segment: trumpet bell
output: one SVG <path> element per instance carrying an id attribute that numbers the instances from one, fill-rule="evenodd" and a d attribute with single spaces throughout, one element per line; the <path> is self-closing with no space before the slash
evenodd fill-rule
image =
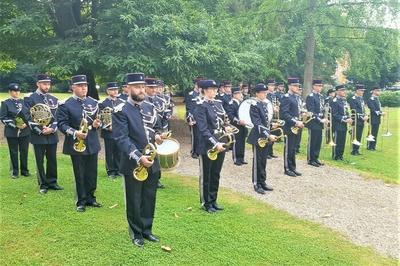
<path id="1" fill-rule="evenodd" d="M 296 135 L 298 134 L 299 128 L 297 127 L 291 127 L 291 132 Z"/>
<path id="2" fill-rule="evenodd" d="M 142 166 L 140 167 L 138 167 L 134 169 L 133 174 L 134 178 L 139 181 L 145 181 L 148 177 L 148 172 L 146 168 Z"/>
<path id="3" fill-rule="evenodd" d="M 354 139 L 352 142 L 353 145 L 361 146 L 361 144 L 358 140 Z"/>
<path id="4" fill-rule="evenodd" d="M 392 134 L 391 132 L 387 132 L 381 136 L 385 137 L 389 137 L 393 135 Z"/>
<path id="5" fill-rule="evenodd" d="M 207 151 L 207 155 L 210 160 L 214 161 L 216 160 L 218 155 L 218 151 L 215 149 L 211 149 Z"/>
<path id="6" fill-rule="evenodd" d="M 336 146 L 336 145 L 332 140 L 327 144 L 332 147 Z"/>
<path id="7" fill-rule="evenodd" d="M 367 141 L 371 142 L 375 142 L 375 137 L 372 135 L 368 135 L 366 139 Z"/>
<path id="8" fill-rule="evenodd" d="M 86 150 L 86 146 L 83 142 L 83 140 L 77 142 L 75 142 L 73 146 L 74 150 L 78 152 L 84 152 Z"/>

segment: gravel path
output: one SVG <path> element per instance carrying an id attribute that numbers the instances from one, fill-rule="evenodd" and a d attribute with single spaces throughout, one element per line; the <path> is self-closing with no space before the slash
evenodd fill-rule
<path id="1" fill-rule="evenodd" d="M 298 161 L 298 169 L 304 175 L 294 178 L 283 174 L 283 158 L 268 160 L 267 165 L 267 181 L 275 190 L 264 195 L 260 195 L 254 192 L 251 182 L 251 164 L 240 166 L 234 166 L 230 153 L 226 156 L 221 177 L 221 186 L 253 197 L 300 218 L 320 223 L 344 234 L 354 243 L 372 247 L 382 254 L 400 259 L 399 235 L 400 237 L 399 216 L 400 191 L 398 185 L 389 185 L 377 180 L 366 180 L 358 174 L 337 168 L 326 166 L 318 168 L 308 166 L 305 161 Z M 179 174 L 198 176 L 198 160 L 189 158 L 189 138 L 179 138 L 181 141 L 181 163 L 175 172 Z M 246 161 L 251 162 L 251 150 L 246 150 Z"/>

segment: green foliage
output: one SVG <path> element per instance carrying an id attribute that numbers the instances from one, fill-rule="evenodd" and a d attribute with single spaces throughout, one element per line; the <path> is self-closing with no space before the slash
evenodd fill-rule
<path id="1" fill-rule="evenodd" d="M 385 91 L 383 92 L 382 92 L 379 98 L 382 106 L 393 107 L 400 107 L 400 91 L 390 92 L 392 91 Z"/>

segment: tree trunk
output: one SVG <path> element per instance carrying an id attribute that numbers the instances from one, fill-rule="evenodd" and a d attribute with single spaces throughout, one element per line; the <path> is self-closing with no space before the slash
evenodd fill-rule
<path id="1" fill-rule="evenodd" d="M 309 0 L 309 13 L 308 15 L 310 19 L 306 35 L 305 60 L 304 67 L 304 85 L 302 94 L 303 98 L 311 92 L 312 88 L 313 71 L 315 51 L 315 43 L 314 26 L 314 22 L 312 18 L 316 5 L 316 0 Z"/>
<path id="2" fill-rule="evenodd" d="M 80 0 L 72 0 L 68 1 L 62 0 L 53 0 L 54 8 L 54 26 L 57 36 L 64 38 L 68 35 L 68 31 L 72 30 L 81 24 L 81 16 L 80 14 L 81 4 Z"/>

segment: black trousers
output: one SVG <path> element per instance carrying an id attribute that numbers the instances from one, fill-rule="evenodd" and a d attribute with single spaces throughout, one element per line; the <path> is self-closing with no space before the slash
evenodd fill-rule
<path id="1" fill-rule="evenodd" d="M 200 172 L 199 184 L 200 196 L 200 201 L 202 205 L 206 208 L 210 207 L 216 203 L 218 194 L 220 175 L 225 156 L 225 152 L 223 152 L 218 154 L 217 159 L 213 161 L 208 158 L 207 155 L 203 155 L 199 156 Z"/>
<path id="2" fill-rule="evenodd" d="M 114 139 L 109 139 L 105 138 L 104 141 L 105 147 L 105 151 L 106 169 L 108 176 L 113 175 L 118 175 L 119 173 L 119 164 L 120 158 L 121 156 L 120 151 Z"/>
<path id="3" fill-rule="evenodd" d="M 296 146 L 299 141 L 300 135 L 298 134 L 294 134 L 289 130 L 285 138 L 284 153 L 284 169 L 285 171 L 289 171 L 296 170 Z"/>
<path id="4" fill-rule="evenodd" d="M 139 181 L 134 178 L 132 174 L 124 175 L 126 208 L 126 213 L 129 227 L 129 231 L 131 238 L 141 238 L 145 235 L 148 235 L 152 233 L 152 228 L 155 210 L 156 196 L 158 177 L 157 173 L 152 173 L 152 167 L 148 169 L 149 177 L 144 181 Z"/>
<path id="5" fill-rule="evenodd" d="M 362 139 L 363 128 L 364 130 L 364 126 L 363 124 L 361 125 L 357 125 L 356 132 L 356 138 L 360 143 Z M 360 146 L 356 145 L 353 144 L 352 147 L 352 151 L 355 152 L 359 150 Z"/>
<path id="6" fill-rule="evenodd" d="M 335 130 L 334 135 L 334 143 L 337 145 L 332 147 L 332 158 L 334 159 L 338 159 L 343 158 L 343 155 L 345 147 L 347 130 L 341 131 Z"/>
<path id="7" fill-rule="evenodd" d="M 189 126 L 191 137 L 191 155 L 197 155 L 196 151 L 197 149 L 197 142 L 196 144 L 198 137 L 197 129 L 196 125 L 192 125 L 194 126 Z"/>
<path id="8" fill-rule="evenodd" d="M 374 142 L 367 142 L 367 148 L 370 149 L 375 149 L 376 147 L 378 136 L 378 135 L 380 124 L 371 124 L 371 134 L 374 136 L 375 140 Z"/>
<path id="9" fill-rule="evenodd" d="M 57 143 L 53 144 L 33 144 L 35 154 L 37 173 L 38 182 L 40 189 L 44 189 L 57 184 L 57 161 L 56 157 L 57 151 Z M 46 157 L 46 171 L 44 168 L 44 157 Z"/>
<path id="10" fill-rule="evenodd" d="M 298 134 L 297 133 L 298 138 L 296 139 L 295 150 L 297 152 L 301 151 L 300 150 L 301 143 L 302 133 L 303 129 L 299 129 Z"/>
<path id="11" fill-rule="evenodd" d="M 254 144 L 256 145 L 253 145 L 253 154 L 252 175 L 252 180 L 254 187 L 258 187 L 262 184 L 266 184 L 266 171 L 267 161 L 268 151 L 267 146 L 263 148 L 261 148 L 258 144 Z"/>
<path id="12" fill-rule="evenodd" d="M 308 162 L 315 162 L 319 157 L 322 141 L 322 129 L 308 129 L 308 135 L 307 158 Z"/>
<path id="13" fill-rule="evenodd" d="M 9 153 L 11 162 L 10 167 L 10 171 L 14 176 L 18 176 L 19 172 L 19 169 L 21 169 L 21 174 L 27 174 L 29 173 L 28 166 L 28 161 L 27 163 L 29 144 L 30 136 L 26 136 L 24 137 L 7 138 L 7 141 L 9 149 Z M 18 152 L 19 153 L 19 159 L 18 157 Z"/>
<path id="14" fill-rule="evenodd" d="M 71 157 L 75 179 L 77 199 L 76 204 L 78 206 L 83 206 L 95 202 L 96 198 L 94 194 L 97 186 L 97 173 L 98 157 L 98 153 L 87 155 L 71 155 Z"/>
<path id="15" fill-rule="evenodd" d="M 244 161 L 245 149 L 246 140 L 247 134 L 248 132 L 246 127 L 239 127 L 239 131 L 235 136 L 235 141 L 232 148 L 232 156 L 233 160 L 235 163 L 239 163 Z"/>

